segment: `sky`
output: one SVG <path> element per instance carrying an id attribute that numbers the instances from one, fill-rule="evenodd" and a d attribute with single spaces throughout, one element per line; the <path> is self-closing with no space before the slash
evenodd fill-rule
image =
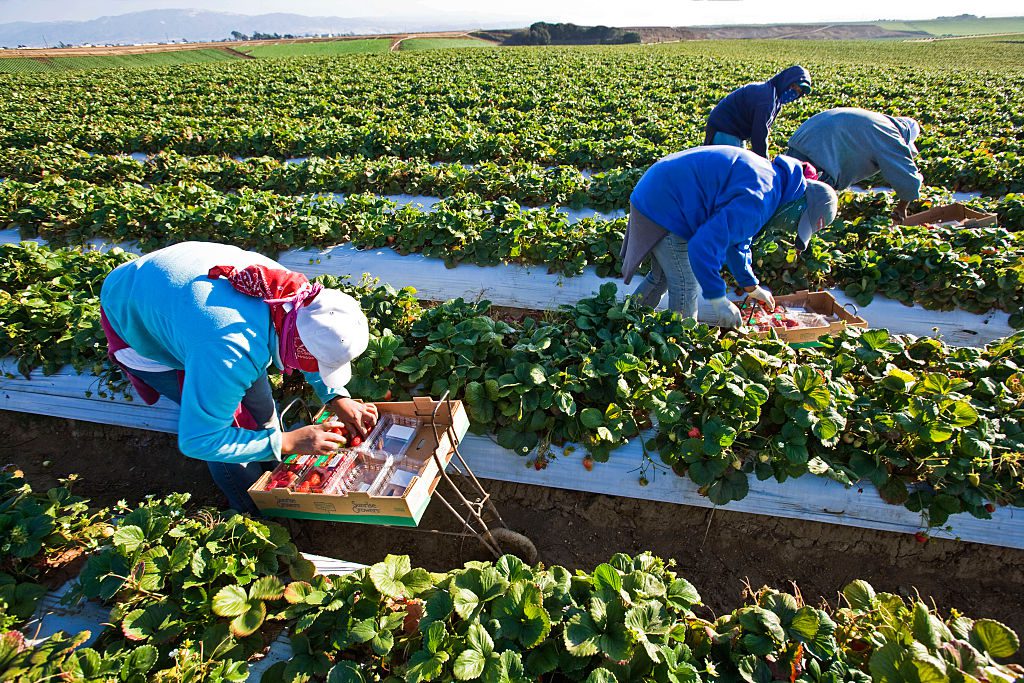
<path id="1" fill-rule="evenodd" d="M 1024 4 L 1017 0 L 863 0 L 842 3 L 823 0 L 676 0 L 623 2 L 619 0 L 517 0 L 513 3 L 494 3 L 478 0 L 293 0 L 0 0 L 0 23 L 19 21 L 87 20 L 98 17 L 152 9 L 190 8 L 251 14 L 286 12 L 315 16 L 413 18 L 435 17 L 462 18 L 494 27 L 508 21 L 522 24 L 540 20 L 624 26 L 637 25 L 697 25 L 708 24 L 852 21 L 887 19 L 920 19 L 969 13 L 981 16 L 1010 16 L 1024 14 Z"/>

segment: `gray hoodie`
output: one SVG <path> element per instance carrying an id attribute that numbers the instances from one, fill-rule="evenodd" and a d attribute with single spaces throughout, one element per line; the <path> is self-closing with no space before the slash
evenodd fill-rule
<path id="1" fill-rule="evenodd" d="M 914 161 L 917 151 L 914 141 L 920 132 L 920 125 L 911 117 L 895 117 L 857 108 L 835 108 L 816 114 L 802 124 L 788 141 L 789 149 L 792 155 L 812 163 L 836 190 L 842 190 L 872 176 L 880 171 L 886 183 L 893 187 L 901 200 L 911 201 L 919 198 L 923 178 Z"/>

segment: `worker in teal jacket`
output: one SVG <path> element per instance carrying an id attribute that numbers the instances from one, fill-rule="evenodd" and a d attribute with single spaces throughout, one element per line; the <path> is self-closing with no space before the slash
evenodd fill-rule
<path id="1" fill-rule="evenodd" d="M 256 510 L 246 491 L 264 471 L 259 462 L 279 460 L 283 453 L 328 454 L 337 448 L 342 437 L 331 431 L 336 421 L 282 432 L 266 372 L 272 363 L 282 370 L 302 372 L 319 397 L 354 434 L 365 434 L 376 420 L 376 406 L 352 400 L 344 387 L 351 377 L 350 363 L 367 348 L 369 325 L 356 300 L 340 291 L 324 289 L 266 257 L 231 246 L 187 241 L 160 250 L 119 266 L 106 277 L 101 292 L 102 317 L 112 360 L 125 371 L 147 402 L 153 403 L 161 395 L 180 404 L 178 446 L 186 456 L 208 461 L 212 477 L 225 493 L 232 508 L 252 513 Z"/>
<path id="2" fill-rule="evenodd" d="M 820 171 L 822 180 L 837 190 L 843 190 L 880 172 L 885 182 L 895 190 L 899 201 L 893 215 L 898 220 L 905 220 L 909 202 L 919 198 L 923 179 L 914 160 L 918 153 L 915 142 L 921 131 L 921 125 L 913 118 L 891 116 L 858 108 L 843 107 L 831 109 L 814 115 L 802 124 L 789 140 L 787 154 L 811 163 Z"/>
<path id="3" fill-rule="evenodd" d="M 738 285 L 766 308 L 775 309 L 773 295 L 760 284 L 751 266 L 751 241 L 773 217 L 796 231 L 796 250 L 805 250 L 812 235 L 836 218 L 837 194 L 827 185 L 805 177 L 805 168 L 798 160 L 779 155 L 772 162 L 750 151 L 730 146 L 703 146 L 669 155 L 650 167 L 631 193 L 629 222 L 621 254 L 626 285 L 647 254 L 653 254 L 652 270 L 635 292 L 647 306 L 657 306 L 667 290 L 670 308 L 688 317 L 696 317 L 698 288 L 711 305 L 719 326 L 734 328 L 742 324 L 738 307 L 727 298 L 727 286 L 720 271 L 726 266 Z"/>
<path id="4" fill-rule="evenodd" d="M 742 147 L 745 141 L 749 141 L 751 150 L 767 159 L 770 128 L 784 105 L 811 93 L 811 75 L 803 66 L 795 65 L 782 71 L 767 81 L 747 84 L 731 92 L 714 107 L 707 121 L 705 145 L 728 145 Z"/>

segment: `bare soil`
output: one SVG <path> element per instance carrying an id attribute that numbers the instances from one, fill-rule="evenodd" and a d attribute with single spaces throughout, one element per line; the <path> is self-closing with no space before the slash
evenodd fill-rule
<path id="1" fill-rule="evenodd" d="M 542 563 L 589 569 L 619 551 L 633 554 L 646 550 L 677 561 L 683 574 L 697 586 L 711 611 L 718 613 L 738 606 L 745 585 L 789 588 L 796 582 L 808 602 L 832 601 L 841 588 L 856 577 L 866 579 L 878 589 L 908 595 L 917 592 L 946 610 L 954 608 L 972 617 L 996 618 L 1024 634 L 1024 551 L 936 539 L 920 545 L 913 536 L 716 510 L 531 486 L 484 481 L 509 527 L 528 535 L 537 546 Z M 38 490 L 55 484 L 59 478 L 79 474 L 74 490 L 99 506 L 177 491 L 190 491 L 196 504 L 219 506 L 226 504 L 201 463 L 179 455 L 174 436 L 0 411 L 0 463 L 16 463 Z M 487 559 L 481 546 L 473 539 L 407 529 L 289 520 L 288 524 L 301 550 L 362 563 L 374 563 L 390 553 L 411 555 L 414 565 L 442 571 L 472 559 Z M 459 532 L 454 519 L 439 501 L 431 503 L 420 528 Z"/>

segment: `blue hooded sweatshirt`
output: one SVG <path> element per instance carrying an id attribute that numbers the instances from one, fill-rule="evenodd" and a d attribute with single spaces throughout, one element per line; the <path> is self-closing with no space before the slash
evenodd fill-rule
<path id="1" fill-rule="evenodd" d="M 803 197 L 806 189 L 802 166 L 798 160 L 781 155 L 770 161 L 750 151 L 735 147 L 718 145 L 697 147 L 670 155 L 656 162 L 641 178 L 630 197 L 631 204 L 648 219 L 688 242 L 689 261 L 705 298 L 712 299 L 726 296 L 726 284 L 721 275 L 723 265 L 727 267 L 739 285 L 744 287 L 757 285 L 758 281 L 751 268 L 751 242 L 781 206 Z"/>
<path id="2" fill-rule="evenodd" d="M 712 111 L 708 119 L 708 126 L 716 130 L 750 142 L 752 151 L 767 159 L 769 131 L 781 108 L 780 94 L 795 84 L 802 83 L 811 84 L 811 76 L 804 67 L 796 65 L 782 71 L 767 81 L 747 84 L 733 91 L 719 102 Z"/>

